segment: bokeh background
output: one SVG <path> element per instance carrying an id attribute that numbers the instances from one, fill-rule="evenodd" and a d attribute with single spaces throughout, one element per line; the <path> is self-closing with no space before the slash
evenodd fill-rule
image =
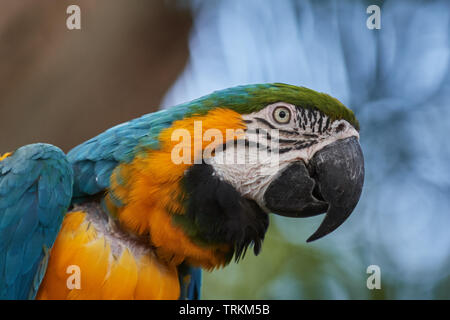
<path id="1" fill-rule="evenodd" d="M 35 141 L 52 143 L 67 151 L 76 145 L 114 125 L 153 111 L 193 99 L 217 89 L 248 83 L 281 82 L 304 86 L 331 94 L 355 111 L 361 125 L 361 142 L 366 162 L 366 181 L 360 202 L 350 219 L 335 232 L 312 244 L 306 244 L 305 240 L 319 224 L 322 217 L 295 220 L 272 216 L 262 253 L 256 258 L 250 254 L 241 262 L 204 275 L 203 299 L 450 299 L 450 1 L 414 1 L 388 0 L 384 1 L 230 0 L 151 1 L 137 0 L 0 0 L 0 154 Z M 69 31 L 66 27 L 66 7 L 71 4 L 80 5 L 82 30 Z M 371 3 L 381 6 L 381 30 L 368 30 L 366 9 Z M 378 265 L 381 270 L 381 290 L 368 290 L 366 285 L 368 265 Z"/>

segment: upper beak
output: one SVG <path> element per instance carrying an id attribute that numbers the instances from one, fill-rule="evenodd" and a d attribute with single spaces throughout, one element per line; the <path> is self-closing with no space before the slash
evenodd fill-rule
<path id="1" fill-rule="evenodd" d="M 356 137 L 352 137 L 335 141 L 317 152 L 309 162 L 307 166 L 301 161 L 293 163 L 280 173 L 276 179 L 270 184 L 264 195 L 265 204 L 267 208 L 277 214 L 294 217 L 307 217 L 326 212 L 325 218 L 315 233 L 308 238 L 307 242 L 316 240 L 332 232 L 344 222 L 352 212 L 358 203 L 362 190 L 364 179 L 364 160 L 361 148 Z"/>

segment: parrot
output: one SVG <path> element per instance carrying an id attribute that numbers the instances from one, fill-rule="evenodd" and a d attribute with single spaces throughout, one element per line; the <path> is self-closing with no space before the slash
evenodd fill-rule
<path id="1" fill-rule="evenodd" d="M 191 101 L 144 115 L 111 128 L 65 153 L 55 146 L 43 143 L 27 145 L 0 157 L 0 299 L 118 299 L 123 300 L 168 299 L 201 299 L 202 270 L 210 271 L 241 260 L 250 248 L 258 256 L 268 227 L 270 213 L 295 219 L 325 214 L 323 221 L 307 242 L 321 238 L 338 228 L 354 210 L 360 198 L 364 181 L 364 159 L 359 140 L 359 123 L 352 111 L 335 98 L 308 88 L 280 83 L 263 83 L 237 86 L 220 90 Z"/>

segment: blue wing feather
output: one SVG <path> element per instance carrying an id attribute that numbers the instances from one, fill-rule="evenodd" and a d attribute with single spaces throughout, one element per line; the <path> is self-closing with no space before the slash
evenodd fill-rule
<path id="1" fill-rule="evenodd" d="M 158 137 L 161 130 L 170 126 L 173 121 L 181 119 L 189 107 L 181 105 L 168 110 L 164 110 L 143 116 L 112 128 L 76 147 L 67 154 L 68 160 L 72 164 L 74 172 L 74 181 L 73 198 L 79 198 L 96 194 L 102 191 L 108 187 L 110 182 L 110 177 L 115 167 L 122 162 L 130 162 L 141 151 L 147 149 L 154 149 L 158 148 Z"/>
<path id="2" fill-rule="evenodd" d="M 179 300 L 200 300 L 201 296 L 202 269 L 198 267 L 194 267 L 186 264 L 181 264 L 178 268 L 179 281 L 180 285 L 180 295 Z"/>
<path id="3" fill-rule="evenodd" d="M 188 292 L 187 296 L 188 300 L 200 300 L 201 298 L 201 294 L 202 274 L 202 269 L 200 268 L 193 268 L 191 271 L 191 280 L 188 287 Z"/>
<path id="4" fill-rule="evenodd" d="M 65 213 L 70 204 L 72 195 L 73 175 L 72 168 L 63 152 L 56 147 L 46 144 L 35 144 L 22 147 L 0 163 L 0 299 L 21 299 L 34 298 L 44 274 L 48 253 L 47 249 L 51 248 L 59 230 Z"/>

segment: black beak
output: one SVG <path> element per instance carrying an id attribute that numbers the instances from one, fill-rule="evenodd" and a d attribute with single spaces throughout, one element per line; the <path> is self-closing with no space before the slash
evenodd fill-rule
<path id="1" fill-rule="evenodd" d="M 360 197 L 364 180 L 364 160 L 361 148 L 356 137 L 344 138 L 326 146 L 315 154 L 307 166 L 301 161 L 292 164 L 280 173 L 278 177 L 270 184 L 264 195 L 265 204 L 268 209 L 278 214 L 291 217 L 305 217 L 317 215 L 326 212 L 325 218 L 315 233 L 308 238 L 307 242 L 316 240 L 332 232 L 344 222 L 356 207 Z"/>

